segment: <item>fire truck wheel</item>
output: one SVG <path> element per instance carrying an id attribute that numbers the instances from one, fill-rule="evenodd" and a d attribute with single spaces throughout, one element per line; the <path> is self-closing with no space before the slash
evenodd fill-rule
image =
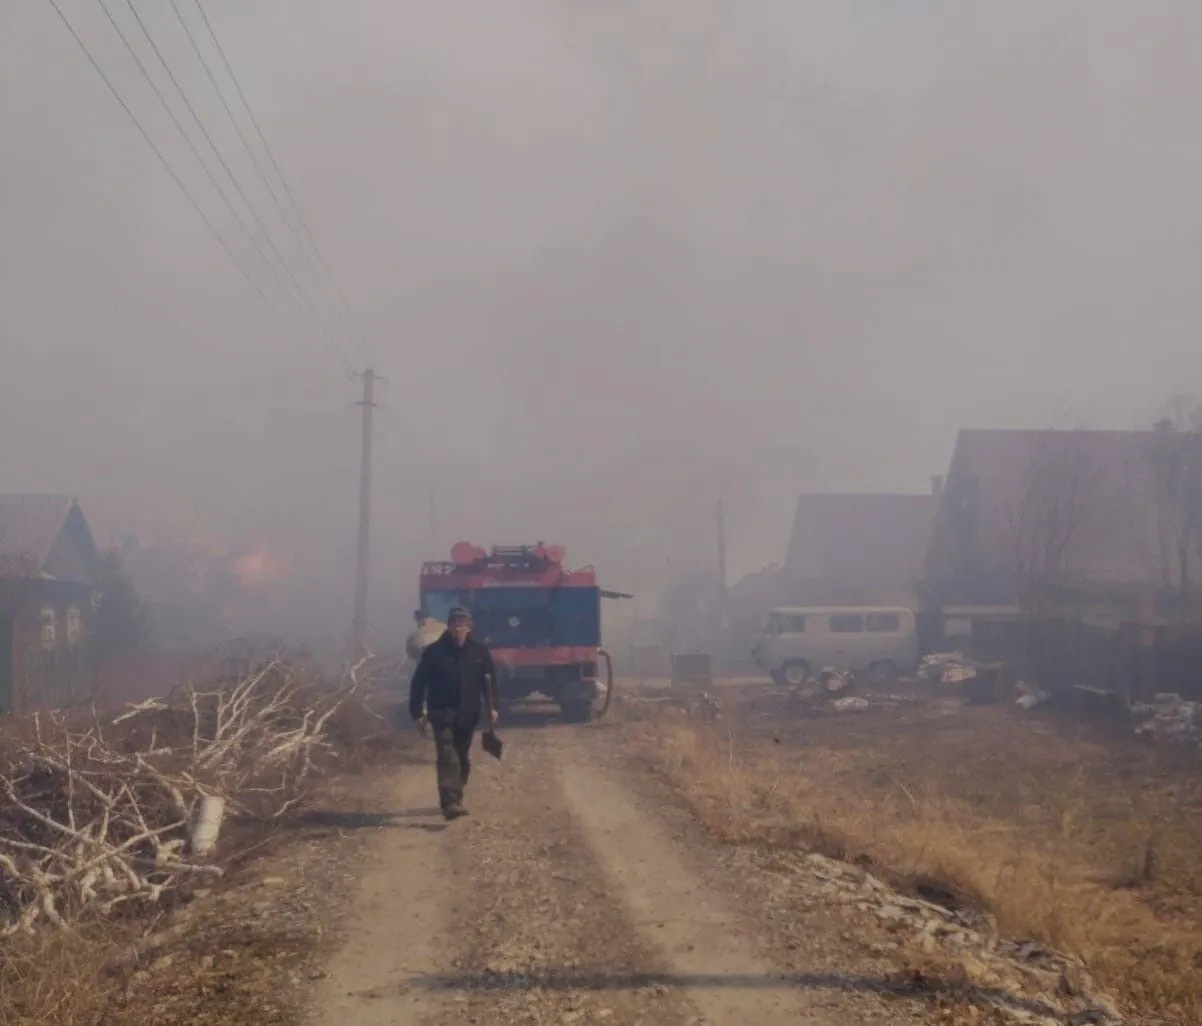
<path id="1" fill-rule="evenodd" d="M 590 701 L 578 701 L 561 702 L 561 714 L 566 722 L 577 723 L 586 723 L 590 718 L 592 710 Z"/>

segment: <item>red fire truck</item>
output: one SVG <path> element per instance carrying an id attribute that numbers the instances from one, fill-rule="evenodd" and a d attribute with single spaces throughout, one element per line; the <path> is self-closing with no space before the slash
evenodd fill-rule
<path id="1" fill-rule="evenodd" d="M 453 545 L 450 561 L 424 562 L 420 572 L 420 596 L 422 607 L 443 623 L 452 606 L 469 608 L 474 620 L 473 635 L 490 647 L 499 671 L 498 689 L 502 702 L 515 702 L 537 693 L 557 702 L 565 718 L 580 723 L 607 711 L 614 691 L 611 655 L 601 646 L 601 599 L 632 597 L 599 588 L 593 566 L 572 570 L 564 566 L 564 547 L 557 545 L 494 546 L 490 551 L 465 541 Z"/>

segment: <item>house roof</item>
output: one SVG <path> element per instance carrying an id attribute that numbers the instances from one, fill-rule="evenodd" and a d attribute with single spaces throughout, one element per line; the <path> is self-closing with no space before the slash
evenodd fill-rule
<path id="1" fill-rule="evenodd" d="M 783 573 L 791 580 L 820 580 L 846 582 L 883 581 L 906 585 L 921 572 L 938 499 L 934 494 L 857 494 L 803 493 L 799 497 Z"/>
<path id="2" fill-rule="evenodd" d="M 58 539 L 77 505 L 74 497 L 62 495 L 0 495 L 0 576 L 33 576 L 43 571 Z"/>
<path id="3" fill-rule="evenodd" d="M 966 488 L 971 488 L 976 509 L 975 551 L 985 568 L 1013 567 L 1018 544 L 1038 544 L 1038 538 L 1020 542 L 1020 536 L 1040 530 L 1039 522 L 1052 515 L 1072 519 L 1072 537 L 1061 576 L 1076 583 L 1136 584 L 1158 580 L 1162 572 L 1161 546 L 1163 513 L 1156 467 L 1164 436 L 1156 431 L 964 430 L 959 432 L 932 538 L 932 553 L 947 542 L 958 503 L 965 501 Z"/>

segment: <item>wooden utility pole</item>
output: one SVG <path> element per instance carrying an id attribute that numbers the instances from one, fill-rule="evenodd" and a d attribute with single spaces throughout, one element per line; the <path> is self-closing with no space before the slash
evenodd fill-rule
<path id="1" fill-rule="evenodd" d="M 728 632 L 728 598 L 726 540 L 726 523 L 723 498 L 719 496 L 716 511 L 717 544 L 719 593 L 719 626 L 717 647 L 720 651 L 715 653 L 720 659 L 724 658 L 724 648 Z"/>
<path id="2" fill-rule="evenodd" d="M 367 653 L 368 601 L 370 557 L 370 539 L 373 415 L 375 407 L 374 390 L 376 382 L 385 383 L 386 379 L 379 377 L 369 368 L 359 376 L 363 378 L 363 396 L 358 404 L 362 410 L 361 464 L 359 498 L 359 513 L 354 604 L 352 627 L 352 661 L 363 658 Z"/>
<path id="3" fill-rule="evenodd" d="M 726 527 L 723 498 L 719 497 L 715 513 L 717 532 L 718 576 L 723 595 L 725 595 L 727 584 L 726 543 Z"/>

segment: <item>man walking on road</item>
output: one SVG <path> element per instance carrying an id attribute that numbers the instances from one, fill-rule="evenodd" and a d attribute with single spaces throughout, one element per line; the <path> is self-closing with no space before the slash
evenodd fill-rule
<path id="1" fill-rule="evenodd" d="M 498 715 L 495 665 L 489 648 L 471 638 L 472 621 L 469 611 L 457 606 L 449 613 L 447 629 L 438 640 L 424 649 L 410 685 L 410 713 L 414 721 L 431 726 L 436 748 L 439 797 L 443 815 L 449 820 L 464 815 L 463 794 L 470 772 L 470 751 L 475 731 L 479 725 L 482 701 L 487 710 L 490 730 L 496 725 Z"/>

